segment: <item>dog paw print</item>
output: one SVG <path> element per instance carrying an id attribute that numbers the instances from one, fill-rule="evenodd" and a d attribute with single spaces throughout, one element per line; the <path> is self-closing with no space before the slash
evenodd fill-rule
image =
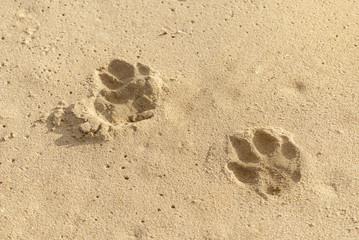
<path id="1" fill-rule="evenodd" d="M 136 122 L 148 119 L 154 116 L 154 111 L 158 105 L 160 98 L 162 87 L 162 79 L 149 67 L 139 63 L 134 65 L 122 60 L 116 59 L 109 63 L 109 65 L 95 71 L 95 85 L 93 90 L 94 94 L 93 96 L 70 105 L 62 102 L 54 109 L 47 119 L 49 130 L 64 135 L 57 140 L 57 144 L 62 145 L 71 143 L 73 138 L 80 140 L 102 140 L 107 141 L 112 139 L 115 128 L 130 122 Z"/>
<path id="2" fill-rule="evenodd" d="M 288 189 L 301 180 L 301 164 L 302 158 L 300 150 L 289 136 L 283 130 L 277 129 L 256 128 L 251 130 L 230 136 L 230 143 L 235 151 L 238 161 L 229 162 L 226 167 L 232 172 L 236 179 L 257 192 L 264 197 L 268 195 L 279 195 L 283 192 Z"/>
<path id="3" fill-rule="evenodd" d="M 98 70 L 95 77 L 100 87 L 100 90 L 94 103 L 95 109 L 98 114 L 103 116 L 111 125 L 116 125 L 125 124 L 129 122 L 136 122 L 150 118 L 154 116 L 153 110 L 156 109 L 160 97 L 162 85 L 162 79 L 153 71 L 149 67 L 137 62 L 137 65 L 133 65 L 122 60 L 115 59 L 106 67 Z"/>

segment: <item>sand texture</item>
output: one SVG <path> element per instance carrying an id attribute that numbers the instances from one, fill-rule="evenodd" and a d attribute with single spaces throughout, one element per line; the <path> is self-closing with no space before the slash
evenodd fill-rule
<path id="1" fill-rule="evenodd" d="M 0 0 L 0 240 L 76 239 L 81 240 L 133 240 L 162 239 L 166 240 L 309 239 L 359 239 L 359 1 L 225 0 Z"/>

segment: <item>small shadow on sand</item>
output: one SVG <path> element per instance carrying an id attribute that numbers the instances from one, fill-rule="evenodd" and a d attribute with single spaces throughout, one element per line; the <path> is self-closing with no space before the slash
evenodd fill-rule
<path id="1" fill-rule="evenodd" d="M 47 117 L 46 122 L 48 133 L 52 132 L 61 135 L 58 139 L 55 140 L 55 144 L 58 146 L 73 146 L 93 144 L 100 144 L 106 141 L 97 137 L 90 137 L 80 131 L 80 125 L 86 122 L 86 121 L 75 116 L 73 112 L 74 104 L 72 104 L 65 108 L 57 108 Z"/>

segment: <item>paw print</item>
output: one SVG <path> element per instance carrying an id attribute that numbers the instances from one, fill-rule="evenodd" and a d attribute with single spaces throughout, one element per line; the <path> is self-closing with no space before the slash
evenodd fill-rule
<path id="1" fill-rule="evenodd" d="M 291 139 L 283 130 L 277 129 L 256 128 L 242 133 L 230 136 L 230 142 L 238 157 L 238 161 L 228 162 L 227 167 L 234 175 L 236 179 L 257 192 L 264 197 L 268 195 L 279 195 L 301 180 L 301 163 L 302 159 L 300 150 Z"/>
<path id="2" fill-rule="evenodd" d="M 106 67 L 98 70 L 95 77 L 101 90 L 99 92 L 94 103 L 95 109 L 98 114 L 103 116 L 111 125 L 116 125 L 125 124 L 129 122 L 136 122 L 150 118 L 154 116 L 153 110 L 155 109 L 159 101 L 162 85 L 162 79 L 147 66 L 139 63 L 135 66 L 124 61 L 123 60 L 115 59 Z"/>
<path id="3" fill-rule="evenodd" d="M 110 62 L 108 66 L 95 71 L 95 85 L 93 90 L 94 95 L 73 104 L 60 103 L 53 111 L 48 118 L 49 129 L 63 135 L 57 142 L 61 145 L 70 143 L 72 138 L 79 140 L 103 140 L 107 141 L 112 139 L 114 129 L 130 122 L 136 122 L 148 119 L 154 116 L 154 111 L 158 105 L 162 88 L 162 79 L 153 71 L 149 67 L 139 63 L 133 65 L 122 60 L 116 59 Z"/>

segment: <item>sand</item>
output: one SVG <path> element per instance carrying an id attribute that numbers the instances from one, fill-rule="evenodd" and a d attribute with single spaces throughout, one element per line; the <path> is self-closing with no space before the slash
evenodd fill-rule
<path id="1" fill-rule="evenodd" d="M 0 7 L 0 239 L 293 239 L 357 239 L 359 235 L 359 179 L 358 175 L 359 137 L 359 65 L 358 61 L 359 27 L 358 19 L 359 3 L 355 1 L 337 1 L 189 0 L 116 0 L 102 1 L 2 0 Z"/>

